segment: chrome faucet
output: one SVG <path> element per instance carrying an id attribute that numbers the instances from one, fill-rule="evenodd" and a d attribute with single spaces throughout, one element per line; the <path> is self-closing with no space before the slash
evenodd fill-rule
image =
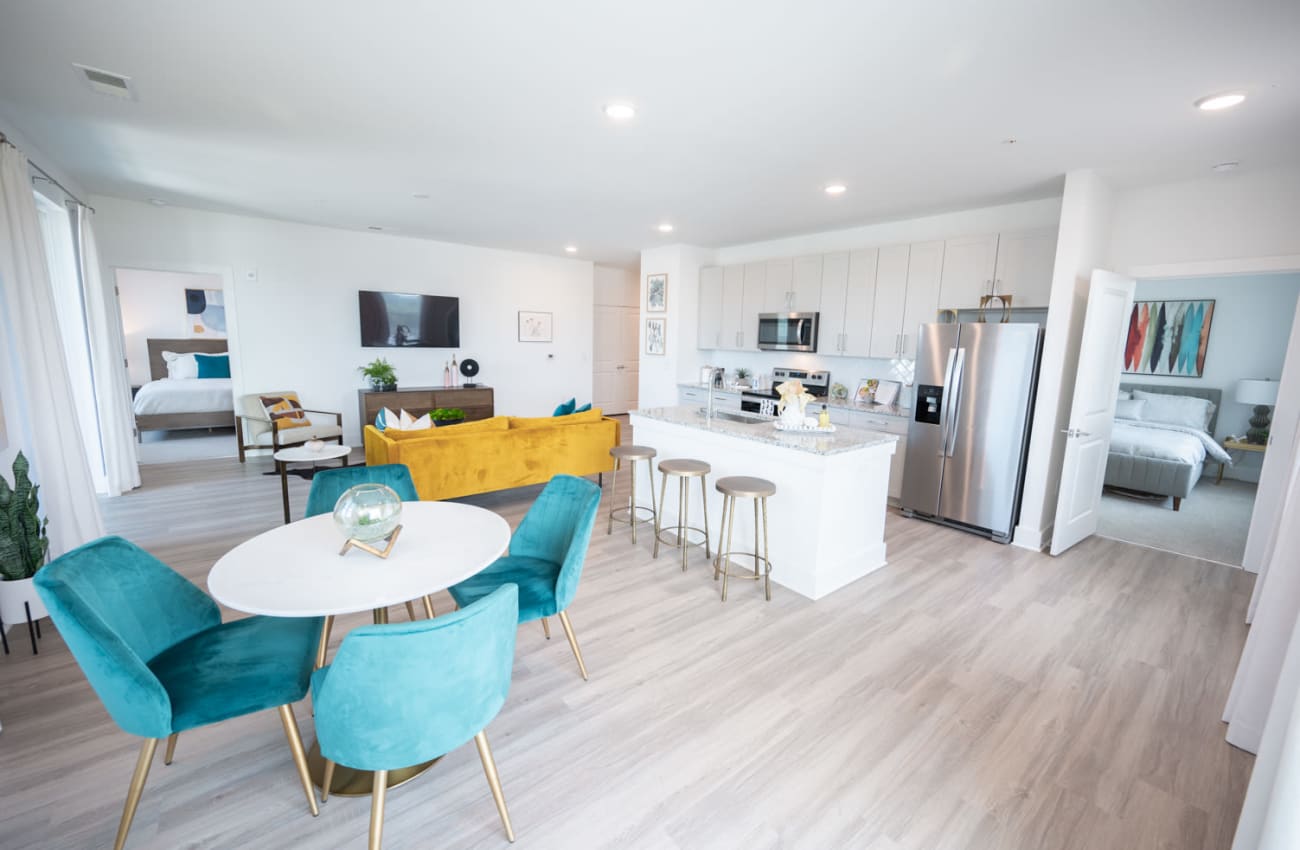
<path id="1" fill-rule="evenodd" d="M 711 380 L 710 379 L 709 384 L 707 405 L 706 414 L 706 421 L 711 420 L 714 416 L 714 391 L 715 381 Z"/>

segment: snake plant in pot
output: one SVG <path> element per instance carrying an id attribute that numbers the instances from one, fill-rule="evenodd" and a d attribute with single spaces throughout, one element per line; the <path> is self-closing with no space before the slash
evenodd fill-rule
<path id="1" fill-rule="evenodd" d="M 39 516 L 39 486 L 33 484 L 29 478 L 30 465 L 20 451 L 13 462 L 13 485 L 0 473 L 0 585 L 0 619 L 5 625 L 47 617 L 48 613 L 36 593 L 31 579 L 45 563 L 49 546 L 46 530 L 49 521 Z"/>

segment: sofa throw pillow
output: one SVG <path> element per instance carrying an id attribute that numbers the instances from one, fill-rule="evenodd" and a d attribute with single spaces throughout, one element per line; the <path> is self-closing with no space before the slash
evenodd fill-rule
<path id="1" fill-rule="evenodd" d="M 577 413 L 581 413 L 589 411 L 592 409 L 592 404 L 589 402 L 580 407 L 577 408 L 572 412 Z"/>
<path id="2" fill-rule="evenodd" d="M 196 353 L 194 357 L 197 364 L 197 379 L 227 379 L 231 378 L 229 354 L 210 354 Z"/>
<path id="3" fill-rule="evenodd" d="M 380 409 L 376 415 L 374 423 L 375 427 L 380 431 L 384 431 L 391 426 L 396 427 L 399 423 L 400 417 L 392 411 L 386 407 Z"/>
<path id="4" fill-rule="evenodd" d="M 1177 425 L 1205 430 L 1217 407 L 1209 400 L 1196 397 L 1153 393 L 1140 390 L 1133 390 L 1134 400 L 1140 399 L 1146 402 L 1141 415 L 1145 421 Z"/>
<path id="5" fill-rule="evenodd" d="M 576 404 L 576 398 L 572 398 L 567 401 L 562 403 L 556 407 L 553 413 L 555 417 L 568 415 L 575 412 Z"/>
<path id="6" fill-rule="evenodd" d="M 412 431 L 427 430 L 433 427 L 431 416 L 427 413 L 417 418 L 413 416 L 404 409 L 400 411 L 398 429 L 405 431 Z"/>
<path id="7" fill-rule="evenodd" d="M 385 432 L 385 438 L 396 441 L 417 440 L 437 440 L 454 439 L 486 433 L 506 431 L 509 426 L 508 417 L 499 416 L 488 419 L 475 421 L 417 431 L 405 431 L 390 429 Z M 554 423 L 554 419 L 546 416 L 545 421 Z"/>
<path id="8" fill-rule="evenodd" d="M 1142 412 L 1146 403 L 1144 399 L 1122 399 L 1117 401 L 1115 415 L 1115 419 L 1120 420 L 1142 420 Z"/>
<path id="9" fill-rule="evenodd" d="M 295 393 L 286 393 L 280 396 L 261 396 L 260 401 L 267 416 L 276 426 L 281 431 L 291 428 L 306 427 L 311 424 L 304 411 Z"/>
<path id="10" fill-rule="evenodd" d="M 198 365 L 194 353 L 179 353 L 168 351 L 163 351 L 162 356 L 166 365 L 169 379 L 177 380 L 194 379 L 198 377 Z"/>

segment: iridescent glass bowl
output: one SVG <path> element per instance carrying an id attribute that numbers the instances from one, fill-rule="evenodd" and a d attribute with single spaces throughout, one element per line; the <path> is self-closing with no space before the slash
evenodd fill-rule
<path id="1" fill-rule="evenodd" d="M 368 543 L 389 537 L 400 522 L 402 506 L 400 497 L 391 487 L 377 483 L 363 483 L 350 488 L 340 496 L 333 510 L 333 519 L 340 533 L 346 538 Z"/>

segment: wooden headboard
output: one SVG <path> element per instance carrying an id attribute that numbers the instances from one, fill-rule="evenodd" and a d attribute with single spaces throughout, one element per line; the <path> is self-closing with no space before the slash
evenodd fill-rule
<path id="1" fill-rule="evenodd" d="M 162 351 L 170 351 L 178 353 L 205 353 L 210 354 L 223 353 L 228 350 L 229 340 L 225 339 L 146 339 L 151 380 L 161 380 L 167 378 L 168 374 L 165 361 L 162 356 Z"/>
<path id="2" fill-rule="evenodd" d="M 1206 430 L 1212 436 L 1216 434 L 1217 419 L 1222 403 L 1222 390 L 1218 388 L 1195 387 L 1174 385 L 1152 385 L 1121 383 L 1120 390 L 1139 390 L 1156 394 L 1161 394 L 1199 398 L 1211 401 L 1216 406 Z"/>

